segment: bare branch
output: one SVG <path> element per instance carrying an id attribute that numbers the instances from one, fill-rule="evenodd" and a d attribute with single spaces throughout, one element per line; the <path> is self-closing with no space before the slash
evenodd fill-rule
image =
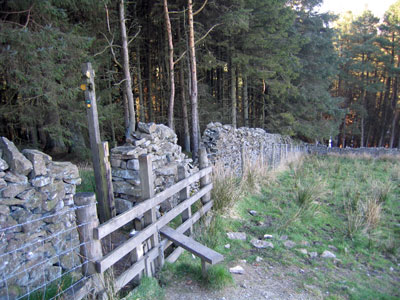
<path id="1" fill-rule="evenodd" d="M 208 1 L 209 0 L 205 0 L 205 1 L 201 7 L 195 12 L 194 11 L 193 16 L 197 15 L 199 13 L 203 10 L 206 5 Z"/>
<path id="2" fill-rule="evenodd" d="M 218 26 L 223 25 L 221 23 L 213 25 L 208 31 L 207 31 L 205 35 L 203 35 L 200 39 L 195 42 L 195 46 L 207 37 L 214 28 Z M 186 49 L 179 57 L 175 62 L 174 60 L 174 64 L 178 63 L 185 55 L 186 55 L 187 51 Z"/>
<path id="3" fill-rule="evenodd" d="M 128 45 L 134 40 L 136 39 L 141 31 L 141 26 L 139 26 L 139 30 L 138 31 L 135 35 L 135 36 L 132 37 L 130 41 L 128 41 Z"/>

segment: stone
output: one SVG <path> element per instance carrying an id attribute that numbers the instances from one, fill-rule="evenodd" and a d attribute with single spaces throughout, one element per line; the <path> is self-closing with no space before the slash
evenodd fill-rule
<path id="1" fill-rule="evenodd" d="M 0 190 L 1 197 L 8 198 L 13 198 L 27 189 L 27 184 L 8 184 L 7 186 Z"/>
<path id="2" fill-rule="evenodd" d="M 46 269 L 47 276 L 46 277 L 47 281 L 53 281 L 59 278 L 61 278 L 62 272 L 62 267 L 58 266 L 48 266 Z"/>
<path id="3" fill-rule="evenodd" d="M 336 255 L 333 253 L 327 250 L 325 250 L 321 255 L 322 258 L 336 258 Z"/>
<path id="4" fill-rule="evenodd" d="M 112 184 L 113 182 L 114 193 L 124 194 L 127 195 L 139 197 L 141 196 L 141 191 L 137 189 L 135 189 L 135 187 L 129 183 L 124 181 L 113 181 Z"/>
<path id="5" fill-rule="evenodd" d="M 302 249 L 298 249 L 299 252 L 305 255 L 309 254 L 308 253 L 307 249 L 301 248 Z"/>
<path id="6" fill-rule="evenodd" d="M 145 144 L 146 140 L 147 139 L 143 138 L 138 140 L 133 141 L 133 145 L 137 147 L 142 145 Z"/>
<path id="7" fill-rule="evenodd" d="M 129 180 L 139 180 L 140 178 L 139 173 L 138 171 L 122 169 L 118 168 L 113 168 L 112 171 L 112 175 L 113 177 L 117 177 Z"/>
<path id="8" fill-rule="evenodd" d="M 3 158 L 9 166 L 10 170 L 17 174 L 28 175 L 32 171 L 33 167 L 32 163 L 24 156 L 21 154 L 13 142 L 9 141 L 6 137 L 0 137 L 0 148 L 3 153 Z"/>
<path id="9" fill-rule="evenodd" d="M 175 164 L 172 164 L 168 165 L 158 169 L 155 171 L 156 175 L 160 176 L 175 176 L 177 173 L 177 165 Z"/>
<path id="10" fill-rule="evenodd" d="M 1 171 L 0 172 L 0 178 L 2 178 L 7 174 L 5 172 Z"/>
<path id="11" fill-rule="evenodd" d="M 235 240 L 239 240 L 246 241 L 246 233 L 242 232 L 228 232 L 227 235 L 229 239 Z"/>
<path id="12" fill-rule="evenodd" d="M 249 213 L 250 215 L 255 216 L 257 215 L 257 211 L 253 210 L 250 210 Z"/>
<path id="13" fill-rule="evenodd" d="M 229 249 L 231 248 L 231 245 L 230 244 L 226 244 L 225 246 L 224 244 L 224 248 Z"/>
<path id="14" fill-rule="evenodd" d="M 111 151 L 111 158 L 114 159 L 121 159 L 119 160 L 126 159 L 132 159 L 136 158 L 137 159 L 140 155 L 148 153 L 147 152 L 147 150 L 139 147 L 127 146 L 121 146 L 119 147 L 113 148 Z"/>
<path id="15" fill-rule="evenodd" d="M 307 255 L 311 257 L 309 258 L 314 258 L 318 257 L 318 253 L 314 251 L 314 252 L 307 253 L 309 254 Z"/>
<path id="16" fill-rule="evenodd" d="M 286 235 L 282 235 L 280 238 L 281 241 L 284 241 L 288 239 L 288 236 Z"/>
<path id="17" fill-rule="evenodd" d="M 75 194 L 76 192 L 76 185 L 72 184 L 64 183 L 64 187 L 66 195 L 67 194 Z"/>
<path id="18" fill-rule="evenodd" d="M 139 131 L 145 133 L 150 134 L 154 133 L 157 129 L 158 126 L 154 123 L 153 122 L 149 123 L 138 122 L 138 126 L 137 127 Z"/>
<path id="19" fill-rule="evenodd" d="M 117 213 L 118 214 L 126 211 L 132 208 L 133 207 L 133 203 L 130 201 L 123 199 L 119 198 L 115 198 L 115 205 Z"/>
<path id="20" fill-rule="evenodd" d="M 139 160 L 137 159 L 131 159 L 133 160 L 128 160 L 127 163 L 127 169 L 132 170 L 139 171 Z"/>
<path id="21" fill-rule="evenodd" d="M 0 178 L 0 189 L 1 189 L 7 186 L 7 185 L 6 181 L 2 178 Z"/>
<path id="22" fill-rule="evenodd" d="M 25 207 L 31 210 L 40 209 L 40 211 L 42 207 L 42 203 L 47 200 L 47 195 L 43 193 L 33 190 L 35 192 L 26 200 L 25 204 Z M 19 194 L 18 197 L 20 196 Z"/>
<path id="23" fill-rule="evenodd" d="M 39 191 L 47 195 L 49 200 L 61 200 L 65 197 L 65 193 L 64 184 L 63 182 L 59 180 L 55 180 L 53 183 L 39 188 Z"/>
<path id="24" fill-rule="evenodd" d="M 264 234 L 264 239 L 273 239 L 273 235 L 269 234 Z"/>
<path id="25" fill-rule="evenodd" d="M 0 205 L 15 206 L 23 206 L 27 203 L 23 200 L 22 200 L 14 198 L 0 198 Z"/>
<path id="26" fill-rule="evenodd" d="M 260 249 L 269 248 L 274 248 L 274 246 L 271 242 L 263 241 L 265 240 L 252 239 L 250 242 L 253 246 Z"/>
<path id="27" fill-rule="evenodd" d="M 79 178 L 79 171 L 76 165 L 73 164 L 69 162 L 51 162 L 47 164 L 48 171 L 53 178 L 60 180 L 68 180 L 75 179 Z"/>
<path id="28" fill-rule="evenodd" d="M 73 194 L 66 194 L 64 198 L 63 199 L 64 205 L 67 206 L 73 206 L 74 204 Z"/>
<path id="29" fill-rule="evenodd" d="M 328 248 L 334 251 L 338 251 L 338 249 L 336 247 L 332 245 L 328 245 Z"/>
<path id="30" fill-rule="evenodd" d="M 40 151 L 32 149 L 24 149 L 22 152 L 27 159 L 31 162 L 33 166 L 32 177 L 47 175 L 47 170 L 46 163 L 48 163 L 53 160 L 50 156 Z"/>
<path id="31" fill-rule="evenodd" d="M 53 182 L 54 178 L 45 176 L 39 176 L 41 177 L 36 177 L 31 180 L 31 184 L 35 187 L 42 187 L 46 185 L 51 184 Z"/>
<path id="32" fill-rule="evenodd" d="M 8 171 L 4 174 L 6 175 L 3 177 L 4 180 L 10 183 L 26 184 L 28 183 L 28 179 L 26 176 L 22 175 L 16 174 L 10 171 Z"/>
<path id="33" fill-rule="evenodd" d="M 67 178 L 62 180 L 64 181 L 64 182 L 68 184 L 76 185 L 80 185 L 82 183 L 82 179 L 80 178 Z"/>
<path id="34" fill-rule="evenodd" d="M 8 206 L 4 205 L 0 205 L 0 215 L 4 215 L 7 216 L 10 212 L 10 208 Z"/>
<path id="35" fill-rule="evenodd" d="M 257 256 L 255 260 L 257 263 L 262 262 L 260 261 L 264 261 L 262 260 L 264 259 L 259 256 Z"/>
<path id="36" fill-rule="evenodd" d="M 41 207 L 42 207 L 43 210 L 48 212 L 51 211 L 56 208 L 57 204 L 59 204 L 59 202 L 62 202 L 63 204 L 63 201 L 57 198 L 54 199 L 46 201 L 43 202 Z"/>
<path id="37" fill-rule="evenodd" d="M 283 244 L 285 247 L 290 249 L 294 247 L 295 245 L 296 247 L 296 243 L 290 240 L 288 240 L 283 243 Z"/>
<path id="38" fill-rule="evenodd" d="M 242 267 L 238 265 L 239 266 L 237 266 L 230 268 L 229 267 L 229 272 L 233 274 L 244 274 L 245 272 L 245 271 Z"/>
<path id="39" fill-rule="evenodd" d="M 112 158 L 110 160 L 111 167 L 114 168 L 120 168 L 121 166 L 122 160 L 118 159 Z"/>

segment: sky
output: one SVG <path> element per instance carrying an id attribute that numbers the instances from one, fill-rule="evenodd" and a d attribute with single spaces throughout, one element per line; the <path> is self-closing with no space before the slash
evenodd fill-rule
<path id="1" fill-rule="evenodd" d="M 356 15 L 362 13 L 366 8 L 372 11 L 374 15 L 382 19 L 385 12 L 389 7 L 392 4 L 396 2 L 396 0 L 324 0 L 322 5 L 320 9 L 320 12 L 332 11 L 337 14 L 343 13 L 350 10 Z"/>

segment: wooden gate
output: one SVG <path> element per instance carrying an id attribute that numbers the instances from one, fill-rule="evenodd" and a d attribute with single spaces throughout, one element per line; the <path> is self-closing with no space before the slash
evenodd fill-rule
<path id="1" fill-rule="evenodd" d="M 209 176 L 213 167 L 209 166 L 205 149 L 200 150 L 200 171 L 186 178 L 184 167 L 178 167 L 178 183 L 155 195 L 153 186 L 154 182 L 151 159 L 151 155 L 143 155 L 139 157 L 142 195 L 142 201 L 129 210 L 99 225 L 96 215 L 93 211 L 97 206 L 89 204 L 94 201 L 87 195 L 77 194 L 75 198 L 84 209 L 89 211 L 77 220 L 83 227 L 81 232 L 85 232 L 85 228 L 89 227 L 83 237 L 80 233 L 81 243 L 85 245 L 85 253 L 80 252 L 89 260 L 88 275 L 94 275 L 99 280 L 104 282 L 103 273 L 109 269 L 121 259 L 129 254 L 134 263 L 115 279 L 113 285 L 114 291 L 117 292 L 133 279 L 139 278 L 143 275 L 152 276 L 162 267 L 165 261 L 172 262 L 177 260 L 184 248 L 201 258 L 203 273 L 206 269 L 206 263 L 214 264 L 224 259 L 222 255 L 200 244 L 188 237 L 192 231 L 193 224 L 199 220 L 213 205 L 210 195 L 212 184 Z M 108 237 L 111 233 L 132 222 L 135 224 L 136 233 L 126 241 L 110 252 L 103 256 L 99 248 L 101 240 Z M 175 195 L 179 195 L 179 204 L 160 217 L 156 218 L 156 207 Z M 168 227 L 168 223 L 181 214 L 182 223 L 175 229 Z M 190 186 L 199 181 L 201 186 L 193 195 L 189 194 Z M 201 204 L 196 212 L 192 214 L 192 206 L 201 199 Z M 174 242 L 178 247 L 172 251 L 168 249 Z M 98 291 L 103 287 L 97 287 Z"/>

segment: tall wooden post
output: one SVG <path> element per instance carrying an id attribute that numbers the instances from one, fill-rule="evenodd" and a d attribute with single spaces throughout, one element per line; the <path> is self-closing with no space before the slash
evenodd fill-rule
<path id="1" fill-rule="evenodd" d="M 141 183 L 142 201 L 146 200 L 154 196 L 154 182 L 152 166 L 152 162 L 151 155 L 145 155 L 147 154 L 139 156 L 140 181 Z M 152 225 L 151 224 L 156 221 L 156 208 L 154 207 L 147 211 L 144 215 L 144 226 Z M 147 258 L 146 261 L 146 270 L 147 276 L 153 276 L 155 273 L 155 268 L 154 263 Z M 150 251 L 150 248 L 158 247 L 159 241 L 158 233 L 156 233 L 150 237 L 148 245 Z M 160 260 L 160 265 L 162 265 L 161 262 Z"/>
<path id="2" fill-rule="evenodd" d="M 206 150 L 204 147 L 199 149 L 199 159 L 200 169 L 203 169 L 208 167 L 209 163 Z M 211 182 L 211 179 L 209 175 L 206 175 L 200 179 L 200 186 L 201 188 L 207 185 Z M 208 203 L 211 199 L 211 193 L 207 193 L 201 198 L 201 202 L 204 204 Z"/>
<path id="3" fill-rule="evenodd" d="M 81 84 L 81 88 L 85 91 L 85 101 L 87 114 L 91 148 L 92 152 L 92 158 L 96 187 L 96 192 L 99 208 L 99 216 L 102 223 L 108 220 L 113 216 L 115 216 L 115 210 L 113 194 L 111 181 L 111 175 L 108 183 L 107 178 L 107 168 L 105 162 L 107 160 L 108 150 L 108 146 L 101 143 L 96 99 L 94 77 L 95 77 L 95 73 L 92 67 L 91 63 L 84 63 L 82 66 L 82 71 L 83 75 L 86 80 L 85 84 Z"/>
<path id="4" fill-rule="evenodd" d="M 245 150 L 245 146 L 246 145 L 242 144 L 241 151 L 241 164 L 242 174 L 242 178 L 245 174 L 246 160 Z"/>
<path id="5" fill-rule="evenodd" d="M 276 144 L 272 143 L 271 158 L 272 169 L 274 169 L 275 165 L 275 145 Z"/>
<path id="6" fill-rule="evenodd" d="M 78 229 L 79 238 L 81 246 L 80 247 L 81 260 L 84 264 L 82 268 L 82 272 L 84 276 L 92 275 L 93 280 L 93 284 L 97 292 L 102 291 L 105 287 L 104 277 L 102 273 L 97 273 L 94 263 L 102 258 L 102 249 L 100 240 L 93 240 L 93 229 L 99 226 L 99 221 L 97 216 L 96 201 L 96 197 L 94 193 L 77 193 L 74 197 L 74 204 L 78 207 L 75 212 Z"/>
<path id="7" fill-rule="evenodd" d="M 189 198 L 189 187 L 187 186 L 180 191 L 179 196 L 179 202 L 182 202 Z M 182 223 L 189 219 L 192 215 L 191 206 L 190 206 L 185 210 L 181 213 L 182 218 Z M 178 165 L 178 181 L 182 180 L 186 178 L 186 174 L 184 166 L 180 165 L 179 167 Z M 192 225 L 185 233 L 190 236 L 192 232 Z"/>

